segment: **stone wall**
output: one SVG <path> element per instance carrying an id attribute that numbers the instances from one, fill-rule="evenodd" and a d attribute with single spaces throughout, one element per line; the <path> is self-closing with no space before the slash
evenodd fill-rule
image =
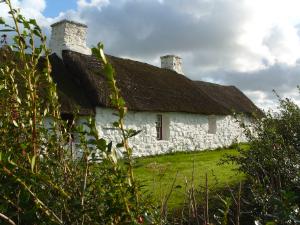
<path id="1" fill-rule="evenodd" d="M 160 154 L 176 151 L 188 151 L 210 149 L 227 146 L 231 145 L 234 141 L 246 141 L 241 129 L 232 116 L 215 116 L 216 120 L 216 133 L 212 134 L 208 132 L 208 116 L 195 114 L 170 112 L 169 113 L 151 112 L 136 112 L 130 111 L 126 117 L 125 123 L 127 127 L 137 130 L 143 130 L 138 135 L 130 139 L 130 144 L 134 147 L 134 156 L 142 156 Z M 115 144 L 121 141 L 119 130 L 112 126 L 112 122 L 116 121 L 117 117 L 113 115 L 114 111 L 111 109 L 97 107 L 96 112 L 96 124 L 100 137 L 110 140 Z M 156 140 L 156 119 L 158 114 L 162 115 L 163 121 L 163 134 L 164 140 Z"/>

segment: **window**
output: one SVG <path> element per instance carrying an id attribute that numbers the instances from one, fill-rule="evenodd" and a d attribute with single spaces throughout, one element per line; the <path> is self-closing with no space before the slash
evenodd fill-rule
<path id="1" fill-rule="evenodd" d="M 156 116 L 156 136 L 157 140 L 168 140 L 170 135 L 170 120 L 168 115 L 164 114 L 163 115 L 159 114 L 157 115 Z"/>
<path id="2" fill-rule="evenodd" d="M 156 118 L 156 126 L 157 140 L 162 140 L 162 115 L 157 115 Z"/>
<path id="3" fill-rule="evenodd" d="M 216 134 L 217 127 L 216 120 L 216 116 L 208 116 L 208 133 L 211 134 Z"/>

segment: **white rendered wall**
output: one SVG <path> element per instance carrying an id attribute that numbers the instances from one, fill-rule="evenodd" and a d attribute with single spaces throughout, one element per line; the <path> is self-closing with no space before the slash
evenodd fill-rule
<path id="1" fill-rule="evenodd" d="M 143 130 L 138 135 L 130 139 L 130 143 L 134 150 L 134 156 L 142 156 L 160 154 L 176 151 L 188 151 L 210 149 L 232 145 L 231 144 L 236 141 L 246 141 L 241 129 L 232 116 L 216 116 L 217 124 L 217 130 L 215 134 L 208 134 L 208 116 L 204 115 L 191 114 L 187 113 L 176 113 L 172 112 L 168 113 L 142 112 L 136 112 L 130 111 L 127 115 L 125 121 L 127 128 L 131 128 L 137 130 Z M 117 120 L 112 109 L 102 108 L 96 108 L 96 123 L 97 129 L 101 137 L 111 141 L 115 144 L 120 142 L 120 134 L 118 130 L 112 126 L 112 123 Z M 169 140 L 156 140 L 156 130 L 155 123 L 157 114 L 163 115 L 163 121 L 165 119 L 169 121 L 169 134 L 165 135 Z"/>

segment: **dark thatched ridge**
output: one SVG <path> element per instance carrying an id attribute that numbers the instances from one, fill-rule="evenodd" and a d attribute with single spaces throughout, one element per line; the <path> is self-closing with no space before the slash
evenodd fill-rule
<path id="1" fill-rule="evenodd" d="M 129 110 L 138 111 L 179 112 L 184 112 L 202 114 L 229 115 L 232 111 L 250 114 L 259 110 L 243 93 L 233 86 L 224 86 L 197 81 L 193 81 L 182 75 L 170 70 L 160 68 L 147 64 L 127 59 L 123 59 L 111 56 L 107 56 L 116 71 L 117 84 L 126 103 Z M 103 65 L 94 57 L 70 51 L 63 51 L 63 60 L 59 59 L 54 53 L 51 57 L 51 61 L 53 70 L 53 76 L 58 85 L 59 92 L 61 97 L 62 108 L 67 112 L 72 110 L 73 106 L 81 108 L 81 114 L 93 112 L 96 106 L 105 107 L 111 107 L 109 97 L 110 93 L 103 70 Z"/>

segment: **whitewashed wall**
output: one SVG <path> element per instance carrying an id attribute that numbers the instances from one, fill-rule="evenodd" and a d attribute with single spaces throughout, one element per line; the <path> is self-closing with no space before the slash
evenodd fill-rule
<path id="1" fill-rule="evenodd" d="M 143 131 L 131 139 L 130 144 L 134 147 L 134 156 L 142 156 L 160 154 L 176 151 L 188 151 L 210 149 L 219 147 L 228 146 L 235 141 L 246 141 L 241 129 L 232 116 L 216 116 L 217 122 L 217 130 L 215 134 L 208 134 L 208 116 L 195 114 L 169 112 L 171 113 L 149 112 L 135 112 L 131 111 L 127 114 L 125 122 L 128 128 L 130 128 Z M 120 134 L 118 130 L 112 126 L 112 122 L 116 121 L 117 117 L 113 115 L 114 111 L 106 108 L 96 108 L 96 125 L 100 136 L 117 144 L 120 140 Z M 169 133 L 165 134 L 168 140 L 157 140 L 155 123 L 157 114 L 163 115 L 163 121 L 169 124 Z M 163 124 L 163 126 L 167 126 L 167 124 Z"/>
<path id="2" fill-rule="evenodd" d="M 50 42 L 49 43 L 49 47 L 52 51 L 52 53 L 56 53 L 61 59 L 62 57 L 62 51 L 65 50 L 70 50 L 81 53 L 87 55 L 91 55 L 91 49 L 86 46 L 86 42 L 87 26 L 79 23 L 66 20 L 64 20 L 57 23 L 51 25 L 52 29 Z"/>

